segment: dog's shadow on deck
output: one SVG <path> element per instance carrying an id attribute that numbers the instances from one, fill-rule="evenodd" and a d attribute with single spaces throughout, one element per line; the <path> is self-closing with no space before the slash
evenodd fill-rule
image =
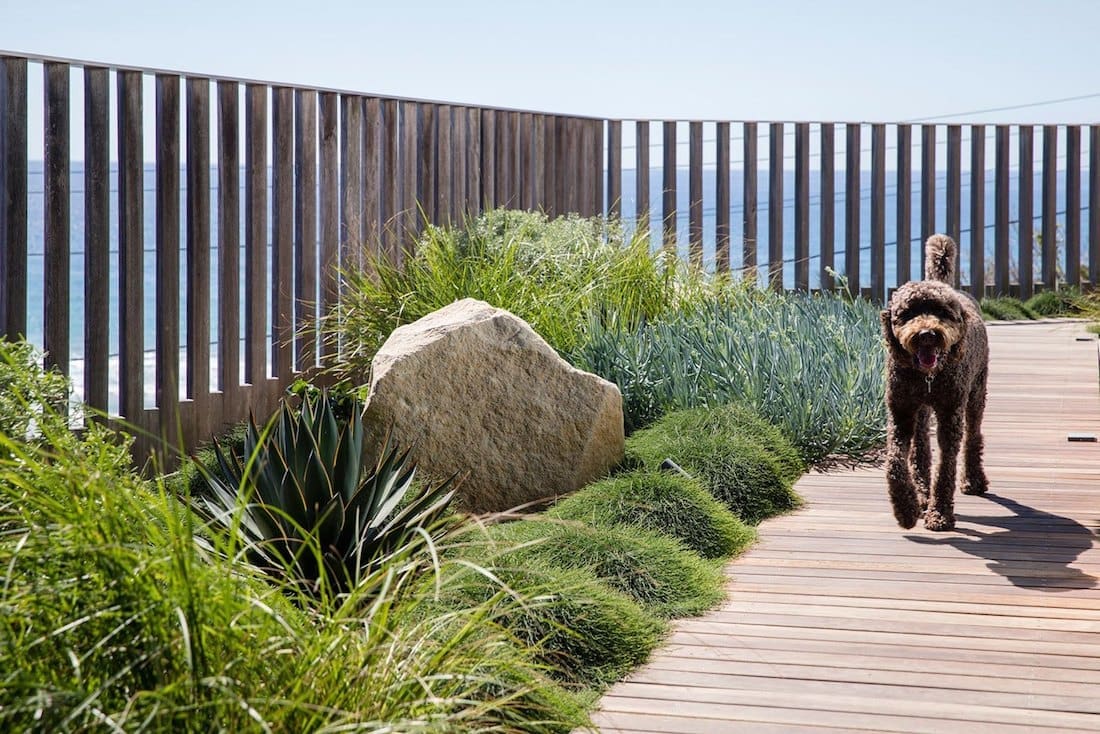
<path id="1" fill-rule="evenodd" d="M 1097 586 L 1097 578 L 1071 566 L 1083 552 L 1091 548 L 1096 537 L 1091 530 L 1070 518 L 1043 511 L 989 492 L 983 498 L 1011 511 L 1012 515 L 979 515 L 957 514 L 960 527 L 953 533 L 939 536 L 911 535 L 909 539 L 923 545 L 948 545 L 973 556 L 986 559 L 988 568 L 1010 581 L 1013 585 L 1046 592 L 1060 592 Z M 962 523 L 979 527 L 961 527 Z"/>

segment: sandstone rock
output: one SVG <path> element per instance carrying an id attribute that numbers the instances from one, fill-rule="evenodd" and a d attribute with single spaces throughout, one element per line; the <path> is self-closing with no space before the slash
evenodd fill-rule
<path id="1" fill-rule="evenodd" d="M 373 360 L 366 421 L 377 433 L 392 426 L 393 436 L 403 446 L 410 447 L 420 470 L 437 479 L 457 472 L 466 477 L 459 492 L 459 504 L 466 510 L 477 513 L 500 511 L 569 492 L 604 475 L 622 459 L 624 450 L 622 402 L 617 385 L 571 366 L 522 320 L 508 312 L 473 299 L 464 299 L 394 331 Z"/>

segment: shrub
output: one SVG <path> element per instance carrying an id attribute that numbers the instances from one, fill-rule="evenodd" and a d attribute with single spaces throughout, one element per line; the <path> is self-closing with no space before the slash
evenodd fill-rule
<path id="1" fill-rule="evenodd" d="M 18 441 L 25 441 L 40 433 L 38 423 L 45 417 L 61 417 L 57 411 L 65 408 L 69 398 L 70 390 L 68 381 L 61 373 L 41 368 L 43 355 L 26 341 L 9 342 L 0 338 L 0 432 Z"/>
<path id="2" fill-rule="evenodd" d="M 305 592 L 318 597 L 346 594 L 380 565 L 405 560 L 422 544 L 445 534 L 447 507 L 454 494 L 453 478 L 438 485 L 414 486 L 415 469 L 407 455 L 387 442 L 375 467 L 367 465 L 361 407 L 357 402 L 346 419 L 338 419 L 327 393 L 306 396 L 300 408 L 293 408 L 285 400 L 262 434 L 253 421 L 248 427 L 241 453 L 214 447 L 220 473 L 206 476 L 212 496 L 200 496 L 197 507 L 214 523 L 226 530 L 252 564 L 291 583 L 301 583 Z"/>
<path id="3" fill-rule="evenodd" d="M 866 301 L 848 302 L 836 296 L 788 294 L 727 288 L 706 306 L 697 305 L 636 329 L 616 323 L 590 325 L 590 338 L 569 356 L 572 363 L 616 383 L 622 390 L 627 431 L 637 430 L 669 411 L 740 401 L 785 431 L 806 463 L 813 464 L 834 453 L 858 457 L 885 439 L 884 381 L 885 361 L 878 310 Z"/>
<path id="4" fill-rule="evenodd" d="M 493 617 L 524 645 L 533 649 L 552 677 L 574 688 L 609 685 L 643 662 L 660 641 L 666 626 L 627 596 L 599 582 L 590 570 L 489 563 L 458 578 L 444 588 L 443 603 L 461 606 L 488 605 L 493 608 Z"/>
<path id="5" fill-rule="evenodd" d="M 660 617 L 670 618 L 700 614 L 723 599 L 723 578 L 719 570 L 708 564 L 677 541 L 659 533 L 639 528 L 592 527 L 581 523 L 531 519 L 494 526 L 491 534 L 498 546 L 513 549 L 503 551 L 497 562 L 507 565 L 590 569 L 601 581 L 626 594 Z"/>
<path id="6" fill-rule="evenodd" d="M 1017 298 L 1007 297 L 985 298 L 979 304 L 984 315 L 993 320 L 1031 320 L 1038 317 L 1035 312 Z"/>
<path id="7" fill-rule="evenodd" d="M 1037 318 L 1073 315 L 1080 313 L 1082 294 L 1078 288 L 1067 287 L 1056 290 L 1046 290 L 1032 296 L 1024 304 Z M 986 304 L 984 300 L 982 304 L 984 309 Z"/>
<path id="8" fill-rule="evenodd" d="M 347 273 L 348 289 L 339 309 L 326 317 L 326 338 L 342 343 L 342 362 L 335 369 L 342 376 L 366 376 L 373 356 L 394 328 L 422 317 L 461 298 L 472 297 L 511 312 L 528 322 L 558 352 L 570 350 L 581 340 L 591 315 L 613 314 L 631 324 L 658 316 L 678 297 L 675 282 L 682 267 L 673 254 L 665 253 L 650 254 L 647 232 L 626 236 L 618 222 L 572 216 L 550 219 L 540 213 L 494 210 L 467 221 L 460 227 L 427 226 L 401 269 L 382 258 L 370 259 L 362 273 Z"/>
<path id="9" fill-rule="evenodd" d="M 758 437 L 741 430 L 734 424 L 711 418 L 707 409 L 671 412 L 648 428 L 633 434 L 626 442 L 627 462 L 657 471 L 662 461 L 669 458 L 689 473 L 700 478 L 712 493 L 746 523 L 754 524 L 765 518 L 797 507 L 800 501 L 791 488 L 793 465 L 781 458 L 786 452 L 782 445 L 764 445 Z"/>
<path id="10" fill-rule="evenodd" d="M 547 512 L 547 517 L 583 522 L 600 528 L 638 527 L 671 535 L 704 558 L 726 558 L 738 554 L 754 540 L 756 534 L 704 488 L 698 480 L 669 472 L 642 470 L 623 474 L 588 485 L 558 503 Z"/>

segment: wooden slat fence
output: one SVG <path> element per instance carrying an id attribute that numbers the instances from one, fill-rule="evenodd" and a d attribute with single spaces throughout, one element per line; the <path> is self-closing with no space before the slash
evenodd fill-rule
<path id="1" fill-rule="evenodd" d="M 249 413 L 266 414 L 296 375 L 332 357 L 339 345 L 323 342 L 318 322 L 340 299 L 340 271 L 361 268 L 367 251 L 401 262 L 404 248 L 425 222 L 452 223 L 499 205 L 592 216 L 604 212 L 605 122 L 598 119 L 474 107 L 235 79 L 0 53 L 0 334 L 35 339 L 59 370 L 82 372 L 76 391 L 89 406 L 124 421 L 140 434 L 137 451 L 143 456 L 161 439 L 188 449 Z M 74 111 L 83 110 L 83 142 L 74 137 Z M 42 148 L 30 151 L 35 131 L 41 130 Z"/>
<path id="2" fill-rule="evenodd" d="M 318 322 L 341 298 L 340 271 L 361 268 L 369 253 L 401 263 L 411 239 L 428 222 L 445 225 L 499 206 L 621 218 L 628 230 L 651 231 L 652 241 L 710 270 L 734 272 L 765 287 L 805 290 L 846 288 L 878 300 L 923 269 L 922 241 L 934 231 L 948 231 L 961 243 L 960 285 L 975 294 L 1029 294 L 1069 283 L 1094 288 L 1100 267 L 1100 126 L 676 120 L 616 120 L 491 108 L 23 55 L 0 54 L 0 333 L 36 338 L 61 370 L 79 372 L 78 391 L 88 404 L 188 448 L 253 410 L 266 413 L 295 375 L 334 357 L 342 345 L 322 338 Z M 73 140 L 83 118 L 83 142 Z"/>

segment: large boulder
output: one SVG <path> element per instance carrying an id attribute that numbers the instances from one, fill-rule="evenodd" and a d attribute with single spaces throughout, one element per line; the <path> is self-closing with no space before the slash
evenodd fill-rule
<path id="1" fill-rule="evenodd" d="M 500 511 L 570 492 L 604 475 L 622 459 L 624 451 L 622 400 L 617 385 L 571 366 L 522 320 L 508 312 L 474 299 L 463 299 L 394 331 L 373 360 L 366 424 L 380 434 L 389 428 L 398 444 L 410 448 L 420 470 L 437 479 L 457 473 L 464 478 L 458 501 L 468 512 L 481 513 Z"/>

